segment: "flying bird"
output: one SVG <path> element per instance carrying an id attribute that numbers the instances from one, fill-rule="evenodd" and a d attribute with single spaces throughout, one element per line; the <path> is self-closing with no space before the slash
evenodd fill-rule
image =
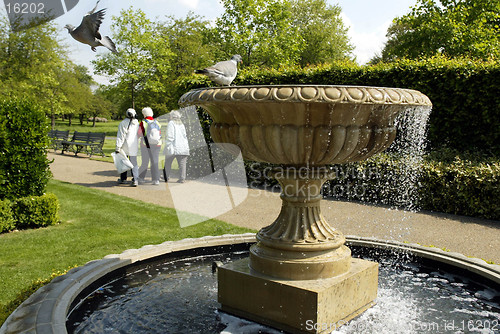
<path id="1" fill-rule="evenodd" d="M 72 24 L 67 24 L 65 27 L 73 38 L 81 43 L 90 45 L 92 51 L 96 52 L 96 47 L 103 46 L 116 53 L 117 51 L 114 42 L 107 36 L 102 37 L 99 31 L 99 28 L 101 24 L 105 14 L 105 9 L 102 9 L 96 12 L 94 11 L 96 10 L 100 0 L 98 0 L 95 7 L 83 17 L 81 24 L 76 28 Z"/>
<path id="2" fill-rule="evenodd" d="M 201 70 L 195 70 L 195 73 L 202 74 L 207 76 L 214 82 L 221 85 L 230 85 L 235 78 L 237 74 L 238 69 L 237 64 L 242 62 L 242 57 L 239 55 L 233 55 L 230 60 L 223 61 L 219 62 L 212 66 L 205 68 Z"/>

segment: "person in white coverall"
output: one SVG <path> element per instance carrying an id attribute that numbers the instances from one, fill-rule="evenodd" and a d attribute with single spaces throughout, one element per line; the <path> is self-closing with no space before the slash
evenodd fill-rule
<path id="1" fill-rule="evenodd" d="M 129 156 L 130 161 L 133 165 L 132 172 L 133 179 L 132 180 L 131 186 L 137 186 L 139 177 L 137 160 L 138 150 L 138 135 L 139 123 L 136 117 L 136 111 L 130 107 L 126 112 L 126 118 L 122 121 L 120 123 L 118 127 L 115 152 L 123 150 L 125 154 Z M 127 172 L 125 172 L 120 174 L 120 179 L 117 180 L 119 184 L 125 183 L 127 178 Z"/>
<path id="2" fill-rule="evenodd" d="M 144 183 L 147 172 L 148 166 L 150 163 L 152 182 L 153 185 L 159 185 L 159 181 L 160 177 L 158 164 L 161 147 L 161 125 L 157 120 L 153 118 L 153 110 L 149 107 L 142 108 L 142 113 L 144 117 L 143 121 L 139 123 L 139 136 L 141 139 L 140 143 L 142 163 L 139 169 L 139 184 Z"/>
<path id="3" fill-rule="evenodd" d="M 190 153 L 189 150 L 189 145 L 185 127 L 181 120 L 181 115 L 179 111 L 175 110 L 170 113 L 171 119 L 167 126 L 167 132 L 165 152 L 165 166 L 164 168 L 165 182 L 168 182 L 172 162 L 175 157 L 179 166 L 180 176 L 177 182 L 180 183 L 184 183 L 186 178 L 186 171 L 187 159 Z"/>

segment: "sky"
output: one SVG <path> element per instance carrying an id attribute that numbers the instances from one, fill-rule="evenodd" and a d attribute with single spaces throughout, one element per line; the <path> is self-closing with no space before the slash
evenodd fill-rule
<path id="1" fill-rule="evenodd" d="M 348 34 L 355 48 L 354 53 L 359 64 L 365 64 L 377 53 L 381 51 L 386 40 L 387 29 L 394 18 L 408 13 L 411 6 L 415 5 L 417 0 L 326 0 L 331 5 L 338 4 L 342 9 L 342 17 L 344 22 L 349 28 Z M 110 27 L 112 16 L 118 16 L 121 10 L 131 6 L 142 9 L 150 19 L 161 19 L 168 15 L 183 18 L 191 11 L 212 21 L 223 13 L 223 7 L 218 0 L 101 0 L 98 9 L 107 8 L 106 16 L 100 29 L 101 35 L 111 35 Z M 64 26 L 68 23 L 78 26 L 83 16 L 95 6 L 95 0 L 79 0 L 78 4 L 66 14 L 56 19 L 56 23 L 61 29 L 61 38 L 68 47 L 70 57 L 75 63 L 87 66 L 93 74 L 91 60 L 95 59 L 96 53 L 92 52 L 89 46 L 81 44 L 71 38 Z M 107 83 L 107 78 L 95 76 L 96 81 L 100 83 Z M 97 53 L 109 52 L 106 48 L 99 47 Z"/>

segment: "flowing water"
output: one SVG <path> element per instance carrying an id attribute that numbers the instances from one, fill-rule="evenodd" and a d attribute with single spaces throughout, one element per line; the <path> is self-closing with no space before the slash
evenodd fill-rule
<path id="1" fill-rule="evenodd" d="M 395 176 L 389 176 L 389 179 L 393 179 L 393 183 L 388 186 L 395 189 L 396 196 L 392 199 L 392 203 L 408 210 L 414 210 L 418 209 L 419 194 L 418 191 L 418 181 L 421 174 L 423 158 L 425 153 L 427 128 L 428 121 L 431 110 L 429 107 L 413 107 L 398 115 L 396 122 L 398 136 L 389 150 L 393 154 L 399 158 L 399 165 Z"/>

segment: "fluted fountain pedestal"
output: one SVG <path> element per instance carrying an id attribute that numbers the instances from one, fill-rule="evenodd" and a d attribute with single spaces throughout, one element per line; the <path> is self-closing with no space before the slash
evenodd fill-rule
<path id="1" fill-rule="evenodd" d="M 301 168 L 289 167 L 276 169 L 273 174 L 280 184 L 282 190 L 281 194 L 282 204 L 281 212 L 273 224 L 260 230 L 257 235 L 258 243 L 251 248 L 250 255 L 250 265 L 252 269 L 263 274 L 281 279 L 304 280 L 328 278 L 344 274 L 349 271 L 350 267 L 351 254 L 350 249 L 344 246 L 345 239 L 342 233 L 332 228 L 326 221 L 321 213 L 320 205 L 322 184 L 331 176 L 326 168 Z"/>
<path id="2" fill-rule="evenodd" d="M 332 228 L 325 220 L 320 211 L 321 186 L 331 176 L 325 168 L 304 169 L 287 168 L 274 172 L 275 178 L 280 182 L 282 189 L 282 209 L 277 219 L 269 226 L 260 230 L 257 235 L 258 243 L 250 248 L 250 257 L 219 268 L 219 282 L 218 297 L 224 311 L 294 333 L 307 333 L 330 332 L 370 307 L 377 295 L 378 271 L 378 263 L 352 258 L 350 249 L 344 245 L 345 239 L 342 233 Z"/>
<path id="3" fill-rule="evenodd" d="M 332 177 L 325 165 L 363 160 L 387 148 L 397 136 L 394 121 L 397 114 L 405 109 L 431 105 L 429 99 L 418 91 L 392 88 L 310 85 L 289 85 L 285 86 L 244 86 L 198 89 L 184 94 L 179 101 L 181 105 L 200 105 L 212 116 L 211 135 L 215 142 L 230 143 L 239 146 L 245 159 L 281 165 L 272 172 L 281 185 L 282 208 L 279 216 L 271 225 L 260 230 L 257 235 L 257 244 L 251 247 L 250 257 L 219 268 L 218 275 L 218 298 L 222 310 L 294 333 L 329 333 L 371 306 L 377 295 L 378 263 L 352 258 L 350 250 L 344 245 L 345 237 L 326 222 L 320 211 L 321 187 L 325 181 Z"/>

